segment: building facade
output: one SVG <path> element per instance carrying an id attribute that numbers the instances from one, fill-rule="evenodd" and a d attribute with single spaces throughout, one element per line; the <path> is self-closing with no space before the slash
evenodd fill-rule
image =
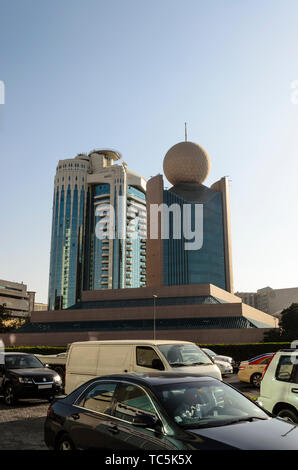
<path id="1" fill-rule="evenodd" d="M 57 167 L 54 186 L 51 247 L 50 262 L 48 306 L 50 310 L 54 310 L 66 308 L 75 303 L 82 289 L 82 260 L 83 246 L 84 226 L 86 206 L 87 180 L 87 174 L 89 166 L 89 156 L 81 154 L 73 159 L 60 160 Z"/>
<path id="2" fill-rule="evenodd" d="M 0 304 L 4 309 L 11 317 L 20 318 L 25 318 L 30 316 L 30 312 L 34 310 L 35 302 L 35 292 L 27 290 L 27 285 L 20 283 L 13 282 L 5 280 L 0 280 Z"/>
<path id="3" fill-rule="evenodd" d="M 156 339 L 191 341 L 203 344 L 260 342 L 263 338 L 264 332 L 276 327 L 273 317 L 243 303 L 240 298 L 210 284 L 196 284 L 198 285 L 168 286 L 84 291 L 80 302 L 71 308 L 60 311 L 33 312 L 30 323 L 21 327 L 15 333 L 2 335 L 5 345 L 30 345 L 43 344 L 55 346 L 65 346 L 73 341 L 133 339 L 153 339 L 155 318 Z"/>
<path id="4" fill-rule="evenodd" d="M 280 315 L 281 311 L 289 307 L 293 303 L 298 303 L 298 288 L 273 289 L 270 287 L 266 287 L 257 290 L 256 292 L 236 292 L 235 295 L 239 296 L 245 304 L 249 305 L 271 315 L 278 316 Z"/>
<path id="5" fill-rule="evenodd" d="M 81 154 L 75 158 L 59 161 L 56 174 L 54 196 L 49 286 L 49 310 L 58 310 L 67 308 L 79 301 L 83 289 L 104 289 L 132 287 L 142 287 L 146 281 L 145 271 L 146 261 L 146 200 L 145 196 L 146 180 L 128 169 L 126 164 L 113 164 L 121 159 L 117 152 L 109 150 L 94 150 L 87 155 Z"/>
<path id="6" fill-rule="evenodd" d="M 152 206 L 161 206 L 160 217 L 157 221 L 157 237 L 147 239 L 147 286 L 202 284 L 212 284 L 233 293 L 233 284 L 229 198 L 229 188 L 227 178 L 223 178 L 214 184 L 210 188 L 202 184 L 209 171 L 210 161 L 206 151 L 196 144 L 189 142 L 181 142 L 169 150 L 164 159 L 164 172 L 170 182 L 174 184 L 169 190 L 165 189 L 162 175 L 158 175 L 150 179 L 147 183 L 147 203 L 148 231 L 156 224 L 152 219 L 153 215 Z M 169 224 L 168 232 L 163 233 L 163 224 Z M 190 235 L 194 236 L 191 244 Z"/>

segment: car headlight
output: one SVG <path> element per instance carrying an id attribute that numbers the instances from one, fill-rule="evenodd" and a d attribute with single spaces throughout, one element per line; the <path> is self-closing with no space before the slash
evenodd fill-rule
<path id="1" fill-rule="evenodd" d="M 22 383 L 33 383 L 33 380 L 31 378 L 25 377 L 19 377 L 19 382 Z"/>
<path id="2" fill-rule="evenodd" d="M 54 382 L 58 383 L 58 384 L 62 383 L 62 379 L 61 378 L 58 374 L 53 377 Z"/>

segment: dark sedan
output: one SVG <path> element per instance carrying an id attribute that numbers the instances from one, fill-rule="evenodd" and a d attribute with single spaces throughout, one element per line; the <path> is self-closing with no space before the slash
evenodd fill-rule
<path id="1" fill-rule="evenodd" d="M 3 394 L 5 403 L 10 406 L 15 404 L 19 398 L 35 398 L 50 399 L 61 391 L 62 383 L 61 377 L 55 371 L 48 368 L 33 355 L 24 353 L 10 353 L 6 352 L 0 354 L 0 394 Z"/>
<path id="2" fill-rule="evenodd" d="M 45 425 L 45 442 L 49 449 L 68 450 L 82 449 L 131 450 L 222 450 L 227 449 L 266 450 L 298 450 L 298 427 L 280 419 L 274 418 L 231 386 L 213 378 L 171 373 L 110 375 L 90 380 L 66 397 L 56 400 L 50 405 Z"/>

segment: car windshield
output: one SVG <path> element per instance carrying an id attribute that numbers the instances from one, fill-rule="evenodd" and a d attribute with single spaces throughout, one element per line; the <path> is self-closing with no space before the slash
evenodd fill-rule
<path id="1" fill-rule="evenodd" d="M 171 366 L 174 367 L 189 366 L 200 365 L 213 364 L 209 357 L 197 346 L 194 344 L 166 344 L 162 345 L 157 346 L 161 352 Z"/>
<path id="2" fill-rule="evenodd" d="M 207 353 L 208 355 L 212 357 L 216 356 L 216 353 L 209 349 L 204 348 L 203 351 Z"/>
<path id="3" fill-rule="evenodd" d="M 155 386 L 155 390 L 167 412 L 174 420 L 180 426 L 187 429 L 192 429 L 230 425 L 236 423 L 243 421 L 250 421 L 264 419 L 269 419 L 268 415 L 254 403 L 233 388 L 223 383 L 211 381 L 203 381 L 183 383 L 171 383 L 160 386 Z"/>
<path id="4" fill-rule="evenodd" d="M 8 369 L 19 369 L 38 368 L 44 368 L 44 366 L 35 356 L 31 355 L 9 355 L 5 356 L 5 364 Z"/>

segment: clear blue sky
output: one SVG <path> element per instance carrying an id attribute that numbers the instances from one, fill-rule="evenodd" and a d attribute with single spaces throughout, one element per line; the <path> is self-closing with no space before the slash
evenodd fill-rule
<path id="1" fill-rule="evenodd" d="M 0 258 L 0 278 L 24 282 L 37 293 L 37 301 L 47 302 L 53 181 L 58 160 L 105 146 L 118 150 L 131 169 L 147 177 L 162 172 L 162 158 L 172 145 L 184 139 L 184 122 L 188 121 L 188 139 L 205 146 L 210 156 L 212 167 L 206 184 L 210 185 L 224 175 L 229 175 L 231 182 L 231 202 L 233 257 L 235 290 L 253 290 L 269 285 L 275 288 L 298 286 L 297 210 L 298 148 L 298 106 L 291 102 L 291 82 L 298 79 L 298 0 L 178 0 L 0 0 L 0 79 L 6 83 L 6 103 L 0 106 L 1 207 Z"/>

